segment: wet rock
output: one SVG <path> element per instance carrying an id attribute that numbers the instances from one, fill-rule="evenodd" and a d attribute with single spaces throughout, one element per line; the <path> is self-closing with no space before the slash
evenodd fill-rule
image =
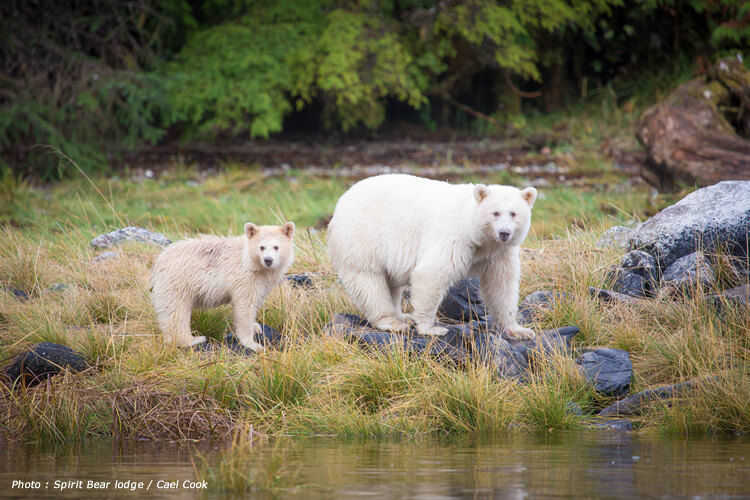
<path id="1" fill-rule="evenodd" d="M 593 427 L 598 428 L 619 431 L 628 432 L 632 431 L 633 427 L 632 421 L 625 419 L 593 419 L 590 423 Z"/>
<path id="2" fill-rule="evenodd" d="M 632 238 L 635 233 L 634 229 L 629 228 L 622 226 L 613 226 L 603 233 L 595 245 L 600 248 L 612 248 L 626 250 L 630 248 Z"/>
<path id="3" fill-rule="evenodd" d="M 656 258 L 660 269 L 665 270 L 679 258 L 701 250 L 709 254 L 721 251 L 746 260 L 748 253 L 748 240 L 747 236 L 750 231 L 750 181 L 724 181 L 717 184 L 700 189 L 690 194 L 677 203 L 663 210 L 643 223 L 636 231 L 631 242 L 630 248 L 642 250 Z"/>
<path id="4" fill-rule="evenodd" d="M 91 246 L 96 249 L 105 249 L 114 247 L 128 241 L 135 241 L 153 243 L 163 247 L 171 244 L 171 241 L 162 234 L 150 231 L 144 228 L 133 226 L 117 230 L 104 234 L 98 236 L 91 241 Z"/>
<path id="5" fill-rule="evenodd" d="M 605 302 L 619 302 L 634 303 L 638 300 L 635 297 L 610 290 L 596 288 L 594 287 L 589 287 L 589 292 L 592 298 L 601 300 Z"/>
<path id="6" fill-rule="evenodd" d="M 626 416 L 634 416 L 641 415 L 648 407 L 651 403 L 668 399 L 684 395 L 695 388 L 699 382 L 697 379 L 673 385 L 667 385 L 656 388 L 643 391 L 636 394 L 620 400 L 600 411 L 597 415 L 603 417 Z"/>
<path id="7" fill-rule="evenodd" d="M 742 286 L 723 291 L 719 293 L 710 295 L 707 298 L 718 311 L 722 311 L 729 307 L 734 307 L 741 308 L 750 306 L 750 285 L 744 285 Z"/>
<path id="8" fill-rule="evenodd" d="M 712 266 L 701 252 L 695 252 L 678 259 L 664 271 L 660 284 L 662 288 L 669 287 L 667 290 L 671 289 L 676 291 L 685 292 L 700 284 L 705 287 L 714 283 L 716 279 L 715 273 Z"/>
<path id="9" fill-rule="evenodd" d="M 315 287 L 314 279 L 318 276 L 313 273 L 301 273 L 299 274 L 294 274 L 285 276 L 285 278 L 291 285 L 295 287 L 309 289 Z"/>
<path id="10" fill-rule="evenodd" d="M 468 322 L 476 319 L 482 320 L 487 318 L 488 314 L 481 299 L 479 291 L 479 280 L 475 278 L 464 279 L 449 289 L 438 310 L 438 314 L 447 319 L 464 322 Z"/>
<path id="11" fill-rule="evenodd" d="M 528 324 L 539 318 L 543 312 L 553 309 L 557 303 L 568 298 L 566 293 L 558 291 L 552 291 L 542 290 L 533 292 L 524 298 L 519 305 L 518 318 L 519 322 L 523 324 Z"/>
<path id="12" fill-rule="evenodd" d="M 113 251 L 106 251 L 99 254 L 92 259 L 92 264 L 97 264 L 113 260 L 119 258 L 121 252 Z"/>
<path id="13" fill-rule="evenodd" d="M 29 351 L 19 354 L 11 365 L 5 369 L 5 374 L 12 385 L 19 382 L 29 385 L 34 385 L 51 376 L 58 374 L 65 368 L 75 372 L 83 371 L 88 367 L 88 363 L 82 354 L 66 346 L 48 342 L 43 342 L 32 347 Z"/>
<path id="14" fill-rule="evenodd" d="M 610 348 L 598 348 L 583 353 L 576 360 L 583 374 L 598 392 L 607 396 L 620 397 L 626 395 L 629 391 L 632 374 L 632 364 L 627 351 Z"/>

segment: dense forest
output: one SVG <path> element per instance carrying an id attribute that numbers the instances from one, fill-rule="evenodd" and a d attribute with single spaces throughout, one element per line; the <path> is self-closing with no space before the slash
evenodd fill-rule
<path id="1" fill-rule="evenodd" d="M 469 132 L 499 133 L 521 113 L 548 113 L 568 108 L 603 88 L 617 88 L 616 97 L 622 103 L 638 91 L 640 82 L 661 71 L 698 71 L 720 56 L 750 47 L 750 3 L 740 0 L 363 0 L 348 2 L 329 0 L 120 0 L 7 0 L 0 5 L 2 47 L 0 89 L 0 169 L 52 179 L 61 176 L 55 150 L 75 159 L 84 170 L 99 170 L 123 152 L 172 137 L 186 141 L 266 137 L 290 131 L 366 133 L 398 120 L 436 128 L 461 128 Z"/>

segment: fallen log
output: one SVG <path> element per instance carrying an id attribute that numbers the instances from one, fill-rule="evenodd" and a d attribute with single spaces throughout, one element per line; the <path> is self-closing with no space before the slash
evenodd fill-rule
<path id="1" fill-rule="evenodd" d="M 740 55 L 721 60 L 709 69 L 706 76 L 685 83 L 676 88 L 664 101 L 646 110 L 637 127 L 637 138 L 646 151 L 646 162 L 641 168 L 641 176 L 662 191 L 673 189 L 676 184 L 696 184 L 700 186 L 712 185 L 723 180 L 750 180 L 750 70 L 744 67 Z"/>

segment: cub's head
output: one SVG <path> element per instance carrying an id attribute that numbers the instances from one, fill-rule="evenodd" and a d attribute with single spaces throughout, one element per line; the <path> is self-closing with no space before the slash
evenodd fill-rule
<path id="1" fill-rule="evenodd" d="M 488 186 L 479 184 L 474 186 L 474 198 L 478 206 L 479 222 L 485 235 L 497 242 L 519 245 L 525 238 L 530 227 L 531 217 L 531 209 L 537 197 L 537 192 L 535 188 L 529 187 L 522 190 L 508 186 L 492 185 Z"/>
<path id="2" fill-rule="evenodd" d="M 293 240 L 295 225 L 292 221 L 280 226 L 258 226 L 252 223 L 245 224 L 245 235 L 248 239 L 247 246 L 249 257 L 263 269 L 275 269 L 281 267 L 289 267 L 293 258 Z"/>

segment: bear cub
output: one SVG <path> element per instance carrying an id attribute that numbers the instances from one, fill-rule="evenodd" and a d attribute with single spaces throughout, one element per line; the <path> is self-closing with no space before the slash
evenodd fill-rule
<path id="1" fill-rule="evenodd" d="M 263 346 L 254 340 L 254 334 L 262 334 L 262 328 L 255 320 L 257 311 L 267 296 L 293 262 L 293 239 L 295 228 L 293 221 L 280 226 L 258 226 L 252 223 L 245 224 L 244 235 L 236 237 L 205 236 L 180 241 L 166 247 L 153 263 L 151 279 L 153 303 L 159 324 L 167 342 L 181 346 L 192 346 L 206 341 L 205 336 L 192 336 L 190 328 L 191 314 L 194 308 L 211 308 L 232 302 L 235 334 L 242 345 L 256 352 L 263 352 Z"/>
<path id="2" fill-rule="evenodd" d="M 398 174 L 388 174 L 368 178 L 356 183 L 339 199 L 328 227 L 328 249 L 330 258 L 346 291 L 371 324 L 380 330 L 407 330 L 413 321 L 419 333 L 425 335 L 444 335 L 448 330 L 435 324 L 437 309 L 449 287 L 468 275 L 480 278 L 480 292 L 486 307 L 502 333 L 513 338 L 528 339 L 536 336 L 532 330 L 519 325 L 516 318 L 521 274 L 520 247 L 530 228 L 531 210 L 538 194 L 533 186 L 522 190 L 510 186 L 474 184 L 453 185 L 445 182 Z M 403 289 L 411 286 L 412 315 L 403 314 L 401 306 Z"/>

